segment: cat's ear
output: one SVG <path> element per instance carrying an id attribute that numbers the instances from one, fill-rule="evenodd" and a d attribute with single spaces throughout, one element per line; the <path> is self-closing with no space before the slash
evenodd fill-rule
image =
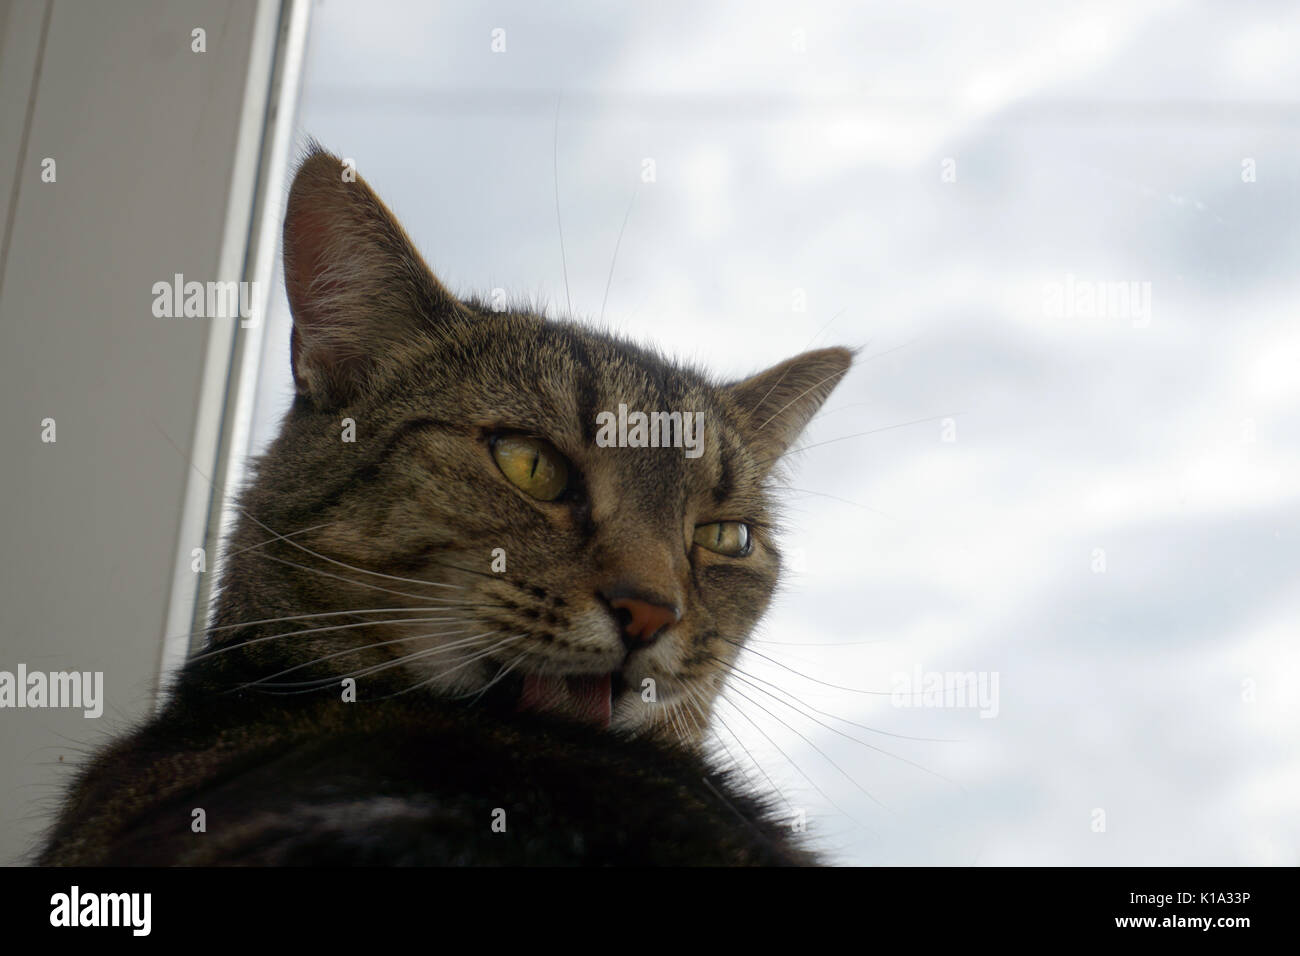
<path id="1" fill-rule="evenodd" d="M 854 353 L 847 348 L 829 348 L 803 353 L 746 379 L 724 386 L 742 417 L 742 432 L 750 448 L 756 450 L 761 461 L 772 463 L 786 452 L 849 369 Z"/>
<path id="2" fill-rule="evenodd" d="M 285 285 L 294 322 L 291 341 L 293 375 L 298 391 L 309 396 L 320 408 L 345 404 L 400 363 L 403 353 L 435 336 L 437 327 L 459 314 L 462 306 L 435 278 L 394 216 L 352 167 L 313 143 L 298 168 L 289 194 L 283 234 Z"/>

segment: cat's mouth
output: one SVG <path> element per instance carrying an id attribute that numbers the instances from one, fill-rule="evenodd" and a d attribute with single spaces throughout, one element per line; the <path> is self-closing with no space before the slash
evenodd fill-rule
<path id="1" fill-rule="evenodd" d="M 594 675 L 559 675 L 537 674 L 524 676 L 517 709 L 524 711 L 554 713 L 607 729 L 610 725 L 614 702 L 626 687 L 621 671 Z"/>

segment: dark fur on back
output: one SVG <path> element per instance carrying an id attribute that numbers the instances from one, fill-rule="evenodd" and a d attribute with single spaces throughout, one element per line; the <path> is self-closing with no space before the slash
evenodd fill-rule
<path id="1" fill-rule="evenodd" d="M 814 862 L 767 806 L 692 754 L 647 740 L 623 739 L 578 724 L 533 717 L 523 720 L 406 697 L 368 707 L 302 702 L 287 706 L 256 697 L 213 709 L 210 700 L 181 701 L 168 714 L 105 754 L 78 789 L 40 862 L 88 865 L 443 865 L 544 864 L 567 865 L 721 865 L 804 864 Z M 200 806 L 206 813 L 207 833 L 191 833 L 192 811 Z M 492 832 L 493 812 L 505 810 L 505 832 Z"/>
<path id="2" fill-rule="evenodd" d="M 714 702 L 746 638 L 767 608 L 780 571 L 770 498 L 772 469 L 846 371 L 851 357 L 843 348 L 806 353 L 743 381 L 723 384 L 648 350 L 574 324 L 457 299 L 439 285 L 389 211 L 360 179 L 348 181 L 337 158 L 315 148 L 297 171 L 285 223 L 286 286 L 294 316 L 295 402 L 239 504 L 207 650 L 184 669 L 162 714 L 97 756 L 75 785 L 41 859 L 43 863 L 793 864 L 814 862 L 769 803 L 708 763 L 701 751 Z M 620 407 L 701 414 L 704 438 L 698 458 L 677 447 L 597 447 L 596 415 Z M 493 444 L 502 434 L 535 437 L 569 465 L 565 495 L 545 502 L 520 491 L 494 462 Z M 526 688 L 613 676 L 608 727 L 590 726 L 560 704 L 537 713 Z M 674 610 L 674 621 L 643 646 L 628 641 L 612 595 Z M 691 543 L 697 527 L 744 522 L 752 548 L 733 557 Z M 190 829 L 196 808 L 206 815 L 205 833 Z"/>

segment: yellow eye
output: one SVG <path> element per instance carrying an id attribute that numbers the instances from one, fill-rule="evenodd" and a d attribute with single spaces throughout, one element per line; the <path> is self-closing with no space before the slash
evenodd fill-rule
<path id="1" fill-rule="evenodd" d="M 552 501 L 564 492 L 568 484 L 568 464 L 556 449 L 542 440 L 523 436 L 500 436 L 492 442 L 491 449 L 496 462 L 502 473 L 517 487 L 539 500 Z"/>
<path id="2" fill-rule="evenodd" d="M 721 554 L 738 557 L 748 554 L 750 550 L 750 537 L 747 525 L 733 521 L 724 521 L 696 526 L 694 537 L 694 542 L 702 547 Z"/>

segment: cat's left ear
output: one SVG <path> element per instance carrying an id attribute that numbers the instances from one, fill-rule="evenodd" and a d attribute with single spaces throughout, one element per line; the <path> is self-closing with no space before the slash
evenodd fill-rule
<path id="1" fill-rule="evenodd" d="M 854 353 L 847 348 L 829 348 L 804 353 L 741 381 L 724 386 L 742 419 L 742 429 L 749 447 L 756 450 L 761 460 L 772 463 L 786 452 L 849 369 Z"/>
<path id="2" fill-rule="evenodd" d="M 285 285 L 294 322 L 291 343 L 293 376 L 298 390 L 324 409 L 344 404 L 400 366 L 404 354 L 436 339 L 439 327 L 461 314 L 461 304 L 437 281 L 392 213 L 351 167 L 313 142 L 298 168 L 289 195 L 283 233 Z"/>

